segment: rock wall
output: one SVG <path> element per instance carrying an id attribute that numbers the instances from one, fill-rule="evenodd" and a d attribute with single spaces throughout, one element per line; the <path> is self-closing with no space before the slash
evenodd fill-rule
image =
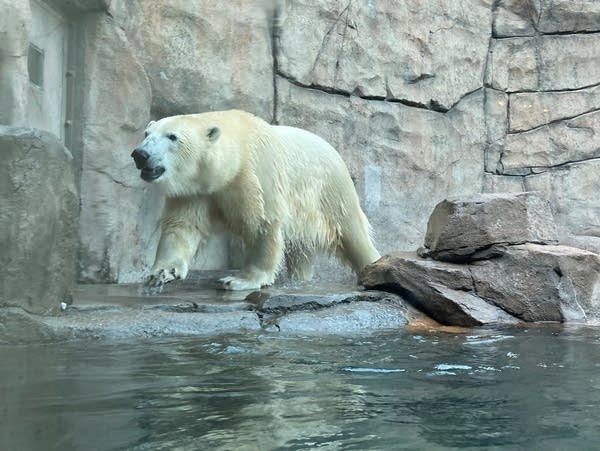
<path id="1" fill-rule="evenodd" d="M 598 49 L 600 45 L 600 3 L 593 0 L 574 2 L 566 0 L 543 0 L 533 1 L 503 0 L 494 9 L 493 30 L 485 79 L 488 88 L 487 107 L 492 114 L 487 115 L 488 135 L 486 150 L 486 190 L 504 190 L 509 186 L 527 190 L 538 190 L 544 192 L 552 202 L 558 224 L 562 231 L 579 235 L 600 235 L 600 200 L 594 194 L 600 161 L 600 145 L 598 139 L 600 124 L 598 88 L 600 84 L 600 67 L 598 63 Z"/>
<path id="2" fill-rule="evenodd" d="M 600 5 L 597 1 L 539 0 L 342 0 L 235 0 L 227 2 L 172 0 L 153 2 L 138 0 L 50 0 L 81 34 L 75 50 L 81 69 L 81 140 L 72 150 L 81 167 L 80 278 L 85 281 L 138 281 L 152 261 L 158 237 L 159 197 L 139 179 L 129 156 L 148 121 L 166 115 L 236 107 L 246 109 L 272 122 L 306 128 L 328 139 L 346 160 L 382 252 L 415 249 L 423 240 L 429 215 L 436 204 L 446 197 L 483 192 L 541 190 L 551 201 L 561 234 L 600 235 L 600 197 L 595 195 L 600 153 L 597 135 L 600 130 L 600 69 L 597 50 L 600 46 Z M 196 268 L 235 267 L 236 261 L 225 238 L 217 238 L 199 258 Z M 9 34 L 16 41 L 27 29 L 27 8 L 20 8 Z M 22 77 L 22 52 L 17 49 L 13 66 L 0 68 L 3 80 Z M 16 116 L 20 106 L 17 99 L 11 102 Z"/>

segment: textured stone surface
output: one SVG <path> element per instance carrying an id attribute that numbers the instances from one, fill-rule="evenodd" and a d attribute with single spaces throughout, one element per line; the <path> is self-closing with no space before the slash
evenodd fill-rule
<path id="1" fill-rule="evenodd" d="M 532 36 L 536 33 L 535 24 L 540 13 L 535 6 L 536 1 L 524 0 L 497 0 L 493 15 L 493 36 L 498 37 Z"/>
<path id="2" fill-rule="evenodd" d="M 232 108 L 245 109 L 270 121 L 273 111 L 273 65 L 270 34 L 271 2 L 263 0 L 236 0 L 227 2 L 175 0 L 162 1 L 158 3 L 135 0 L 114 7 L 116 19 L 124 28 L 126 33 L 143 65 L 152 85 L 152 112 L 154 117 Z"/>
<path id="3" fill-rule="evenodd" d="M 545 34 L 591 32 L 600 32 L 600 4 L 595 0 L 580 0 L 575 2 L 571 0 L 497 0 L 493 8 L 493 29 L 495 37 L 533 36 L 538 31 Z"/>
<path id="4" fill-rule="evenodd" d="M 305 85 L 315 85 L 357 94 L 420 104 L 430 108 L 447 110 L 467 94 L 481 87 L 490 33 L 491 1 L 479 0 L 458 0 L 453 2 L 412 0 L 403 3 L 400 8 L 395 2 L 330 2 L 321 0 L 316 2 L 299 1 L 287 2 L 284 11 L 278 59 L 280 73 Z M 453 60 L 451 65 L 447 64 L 449 56 Z M 377 36 L 386 36 L 381 41 Z"/>
<path id="5" fill-rule="evenodd" d="M 445 196 L 481 192 L 483 159 L 482 147 L 485 141 L 485 126 L 483 118 L 483 92 L 479 91 L 466 98 L 446 114 L 409 107 L 396 103 L 369 101 L 361 98 L 327 94 L 319 90 L 299 87 L 279 77 L 277 82 L 279 102 L 278 121 L 285 124 L 304 127 L 328 140 L 341 154 L 349 169 L 359 194 L 363 200 L 363 207 L 374 228 L 376 243 L 380 252 L 414 248 L 421 244 L 427 219 L 434 205 Z"/>
<path id="6" fill-rule="evenodd" d="M 460 326 L 473 326 L 494 323 L 514 323 L 518 320 L 476 295 L 468 266 L 423 259 L 412 253 L 393 253 L 383 257 L 363 270 L 360 279 L 362 284 L 368 289 L 381 289 L 399 293 L 415 306 L 442 324 Z"/>
<path id="7" fill-rule="evenodd" d="M 592 88 L 572 91 L 521 93 L 510 94 L 509 120 L 511 133 L 526 131 L 546 125 L 552 125 L 557 122 L 571 119 L 600 110 L 600 85 Z"/>
<path id="8" fill-rule="evenodd" d="M 573 247 L 595 253 L 600 255 L 600 237 L 596 236 L 576 235 L 573 235 L 562 238 L 559 243 L 562 245 Z"/>
<path id="9" fill-rule="evenodd" d="M 501 257 L 490 260 L 479 261 L 469 265 L 461 265 L 422 259 L 413 254 L 397 253 L 387 255 L 364 269 L 360 279 L 365 287 L 395 292 L 403 296 L 412 304 L 442 324 L 464 326 L 471 326 L 490 323 L 511 323 L 517 319 L 529 322 L 550 321 L 582 321 L 597 319 L 600 312 L 600 255 L 587 251 L 565 246 L 541 245 L 529 243 L 522 245 L 508 246 Z"/>
<path id="10" fill-rule="evenodd" d="M 508 116 L 508 95 L 503 92 L 491 89 L 484 89 L 484 111 L 486 134 L 486 142 L 484 150 L 484 159 L 485 171 L 490 173 L 501 171 L 500 159 L 506 143 Z"/>
<path id="11" fill-rule="evenodd" d="M 83 129 L 83 150 L 81 183 L 80 254 L 80 280 L 88 282 L 137 280 L 153 258 L 153 243 L 157 238 L 157 222 L 163 204 L 144 184 L 131 162 L 130 154 L 142 135 L 149 118 L 149 108 L 152 95 L 147 77 L 124 33 L 111 20 L 97 20 L 92 16 L 85 27 L 86 57 L 85 87 L 86 97 L 83 109 L 86 120 Z M 118 95 L 114 90 L 118 85 Z"/>
<path id="12" fill-rule="evenodd" d="M 427 254 L 438 260 L 451 261 L 467 261 L 473 259 L 485 258 L 485 255 L 479 255 L 493 246 L 531 242 L 545 243 L 557 241 L 556 229 L 549 203 L 534 193 L 499 193 L 497 194 L 482 194 L 445 200 L 437 204 L 430 217 L 424 243 Z"/>
<path id="13" fill-rule="evenodd" d="M 596 218 L 600 213 L 593 180 L 598 170 L 599 147 L 597 143 L 600 75 L 597 59 L 600 36 L 599 3 L 593 0 L 574 2 L 566 0 L 501 0 L 494 5 L 494 36 L 504 39 L 492 39 L 485 80 L 492 89 L 488 90 L 486 116 L 488 139 L 485 151 L 486 173 L 484 180 L 484 191 L 512 191 L 520 189 L 541 191 L 550 201 L 562 236 L 573 234 L 599 234 Z M 497 102 L 508 91 L 507 114 L 502 118 L 502 106 Z"/>
<path id="14" fill-rule="evenodd" d="M 321 334 L 334 333 L 340 334 L 383 329 L 396 329 L 428 320 L 423 314 L 410 307 L 400 296 L 391 293 L 374 291 L 338 292 L 330 290 L 321 293 L 313 287 L 305 292 L 296 293 L 283 289 L 273 289 L 253 293 L 246 298 L 256 304 L 263 327 L 276 330 L 283 333 L 317 333 Z"/>
<path id="15" fill-rule="evenodd" d="M 600 3 L 595 0 L 580 0 L 575 2 L 572 0 L 537 0 L 530 3 L 534 4 L 538 3 L 539 13 L 538 27 L 541 32 L 546 33 L 577 32 L 596 32 L 600 31 Z"/>
<path id="16" fill-rule="evenodd" d="M 600 196 L 598 196 L 598 174 L 600 174 L 600 158 L 585 162 L 568 164 L 540 174 L 525 177 L 525 187 L 529 190 L 544 192 L 553 206 L 554 216 L 562 236 L 571 234 L 600 236 Z"/>
<path id="17" fill-rule="evenodd" d="M 402 329 L 408 326 L 435 328 L 439 325 L 408 305 L 400 296 L 386 292 L 366 292 L 348 291 L 348 287 L 326 284 L 310 284 L 251 292 L 231 292 L 214 289 L 213 283 L 224 272 L 212 271 L 193 271 L 191 279 L 170 283 L 161 295 L 149 296 L 140 295 L 140 285 L 78 285 L 73 292 L 73 303 L 57 316 L 43 316 L 30 314 L 16 307 L 0 309 L 0 344 L 57 341 L 68 339 L 153 337 L 158 336 L 205 336 L 266 330 L 272 333 L 299 334 L 313 333 L 322 334 L 352 334 L 387 329 Z"/>
<path id="18" fill-rule="evenodd" d="M 60 302 L 68 300 L 75 280 L 78 205 L 71 154 L 52 134 L 38 130 L 0 126 L 0 147 L 3 163 L 0 167 L 0 264 L 2 271 L 0 278 L 0 307 L 15 306 L 34 313 L 52 313 L 58 310 Z"/>
<path id="19" fill-rule="evenodd" d="M 600 79 L 600 66 L 596 63 L 597 49 L 600 44 L 600 34 L 577 34 L 573 35 L 550 35 L 535 37 L 511 38 L 494 40 L 490 51 L 489 66 L 486 80 L 493 88 L 509 92 L 529 90 L 566 90 L 583 88 L 597 84 Z"/>
<path id="20" fill-rule="evenodd" d="M 600 157 L 600 144 L 598 138 L 600 134 L 600 110 L 571 119 L 554 123 L 544 127 L 534 129 L 528 132 L 516 134 L 509 134 L 506 139 L 506 146 L 500 160 L 504 173 L 508 174 L 521 171 L 525 169 L 531 169 L 535 172 L 541 169 L 565 164 L 569 162 L 586 160 Z"/>
<path id="21" fill-rule="evenodd" d="M 29 44 L 28 37 L 31 24 L 30 6 L 28 1 L 15 2 L 11 0 L 0 0 L 0 10 L 2 14 L 0 18 L 0 97 L 2 104 L 0 108 L 0 125 L 27 126 L 27 102 L 29 83 L 27 68 L 27 57 Z"/>
<path id="22" fill-rule="evenodd" d="M 557 321 L 584 320 L 588 317 L 597 317 L 600 310 L 600 256 L 590 252 L 565 246 L 547 246 L 528 243 L 529 244 L 508 247 L 502 258 L 478 262 L 471 266 L 475 289 L 478 295 L 524 321 Z"/>
<path id="23" fill-rule="evenodd" d="M 402 329 L 409 325 L 408 314 L 408 307 L 401 301 L 397 303 L 389 302 L 380 303 L 360 302 L 349 304 L 342 304 L 333 306 L 316 314 L 312 312 L 300 311 L 291 313 L 281 318 L 278 323 L 278 330 L 283 334 L 293 334 L 304 333 L 324 335 L 329 334 L 348 334 L 386 329 Z"/>

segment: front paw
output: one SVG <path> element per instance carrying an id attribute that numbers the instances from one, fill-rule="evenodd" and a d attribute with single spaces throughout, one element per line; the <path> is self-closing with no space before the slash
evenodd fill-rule
<path id="1" fill-rule="evenodd" d="M 230 276 L 229 277 L 225 277 L 218 280 L 218 288 L 224 290 L 239 291 L 256 290 L 261 288 L 261 282 L 257 280 L 252 280 Z"/>
<path id="2" fill-rule="evenodd" d="M 149 295 L 158 294 L 162 292 L 165 284 L 182 278 L 181 273 L 175 268 L 168 269 L 160 269 L 155 271 L 148 277 L 144 283 L 143 289 L 143 293 Z"/>

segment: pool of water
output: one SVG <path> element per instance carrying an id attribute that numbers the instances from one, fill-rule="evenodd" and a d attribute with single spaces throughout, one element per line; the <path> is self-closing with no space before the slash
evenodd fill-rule
<path id="1" fill-rule="evenodd" d="M 597 449 L 600 443 L 600 329 L 549 327 L 502 330 L 483 329 L 456 333 L 389 332 L 349 337 L 294 337 L 263 333 L 243 336 L 117 341 L 75 341 L 56 344 L 0 347 L 0 450 L 114 450 L 187 450 L 354 449 L 358 450 L 483 448 L 536 449 Z"/>

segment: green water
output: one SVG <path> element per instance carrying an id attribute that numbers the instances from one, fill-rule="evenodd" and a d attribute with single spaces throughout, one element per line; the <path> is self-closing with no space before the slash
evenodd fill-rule
<path id="1" fill-rule="evenodd" d="M 80 341 L 48 345 L 0 347 L 0 450 L 76 450 L 317 449 L 335 450 L 438 449 L 600 449 L 600 329 L 541 327 L 509 330 L 474 330 L 463 334 L 390 332 L 350 337 L 291 337 L 274 334 L 128 341 Z"/>

